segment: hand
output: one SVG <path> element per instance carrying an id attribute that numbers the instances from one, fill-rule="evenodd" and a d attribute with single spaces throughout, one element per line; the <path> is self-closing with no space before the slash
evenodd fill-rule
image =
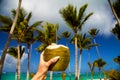
<path id="1" fill-rule="evenodd" d="M 40 61 L 37 73 L 35 75 L 32 80 L 45 80 L 46 78 L 46 77 L 48 70 L 49 66 L 57 61 L 58 61 L 59 57 L 59 56 L 53 58 L 46 62 L 45 62 L 43 58 L 44 50 L 41 54 L 40 59 Z"/>

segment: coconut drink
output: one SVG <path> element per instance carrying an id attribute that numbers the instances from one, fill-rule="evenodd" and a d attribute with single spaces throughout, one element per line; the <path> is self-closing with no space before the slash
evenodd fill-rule
<path id="1" fill-rule="evenodd" d="M 63 45 L 58 45 L 54 43 L 53 43 L 47 47 L 46 48 L 44 52 L 44 60 L 46 61 L 50 60 L 50 59 L 55 57 L 58 56 L 60 57 L 58 61 L 55 63 L 51 65 L 50 66 L 48 70 L 57 71 L 64 71 L 67 67 L 69 63 L 70 59 L 70 53 L 69 48 Z"/>

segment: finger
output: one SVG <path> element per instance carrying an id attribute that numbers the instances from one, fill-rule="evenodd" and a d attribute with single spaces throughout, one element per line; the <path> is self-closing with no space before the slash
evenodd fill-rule
<path id="1" fill-rule="evenodd" d="M 59 60 L 60 56 L 57 56 L 53 58 L 48 61 L 47 64 L 49 66 L 53 63 L 57 62 Z"/>
<path id="2" fill-rule="evenodd" d="M 45 60 L 43 58 L 44 51 L 43 51 L 40 56 L 40 61 L 41 61 Z"/>
<path id="3" fill-rule="evenodd" d="M 47 77 L 48 76 L 44 75 L 43 80 L 46 80 Z"/>

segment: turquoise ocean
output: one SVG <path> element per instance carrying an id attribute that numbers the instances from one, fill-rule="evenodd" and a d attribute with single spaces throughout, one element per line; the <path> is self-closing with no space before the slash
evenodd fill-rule
<path id="1" fill-rule="evenodd" d="M 15 80 L 15 73 L 3 73 L 1 77 L 1 80 Z M 91 75 L 89 74 L 81 74 L 80 79 L 81 80 L 87 80 L 91 79 Z M 62 80 L 61 73 L 56 73 L 54 74 L 53 75 L 53 80 Z M 65 80 L 75 80 L 74 74 L 73 74 L 68 75 L 67 73 Z M 21 76 L 21 80 L 26 80 L 26 73 L 22 73 Z M 94 79 L 98 79 L 99 77 L 99 73 L 95 73 L 93 77 Z M 50 80 L 50 77 L 48 73 L 47 78 L 46 80 Z M 101 73 L 102 75 L 101 74 L 102 78 L 104 77 L 103 73 Z M 31 80 L 31 79 L 30 78 L 30 80 Z"/>

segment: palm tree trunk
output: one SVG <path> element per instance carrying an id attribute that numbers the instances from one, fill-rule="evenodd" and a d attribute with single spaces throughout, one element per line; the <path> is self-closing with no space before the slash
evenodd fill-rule
<path id="1" fill-rule="evenodd" d="M 99 58 L 101 58 L 97 45 L 96 47 L 95 45 L 98 57 Z M 94 40 L 94 44 L 97 44 L 95 39 L 92 40 Z"/>
<path id="2" fill-rule="evenodd" d="M 9 36 L 4 49 L 0 62 L 0 78 L 1 78 L 3 66 L 4 66 L 5 56 L 6 56 L 8 47 L 11 40 L 14 29 L 17 21 L 20 9 L 22 1 L 23 0 L 19 0 L 18 7 L 16 13 L 16 15 L 11 28 Z"/>
<path id="3" fill-rule="evenodd" d="M 32 45 L 28 44 L 28 64 L 27 75 L 26 80 L 29 80 L 30 68 L 30 46 Z"/>
<path id="4" fill-rule="evenodd" d="M 75 33 L 75 80 L 78 80 L 78 53 L 77 40 L 77 33 Z"/>
<path id="5" fill-rule="evenodd" d="M 17 80 L 17 66 L 16 64 L 16 69 L 15 76 L 15 80 Z"/>
<path id="6" fill-rule="evenodd" d="M 20 43 L 18 43 L 18 52 L 17 65 L 17 80 L 20 80 Z"/>
<path id="7" fill-rule="evenodd" d="M 101 80 L 101 73 L 100 72 L 101 68 L 99 68 L 99 72 L 100 80 Z"/>
<path id="8" fill-rule="evenodd" d="M 82 50 L 80 48 L 80 53 L 79 64 L 78 75 L 78 80 L 79 80 L 81 69 L 82 57 Z"/>
<path id="9" fill-rule="evenodd" d="M 71 74 L 70 63 L 69 64 L 68 68 L 69 74 L 69 80 L 71 80 Z"/>
<path id="10" fill-rule="evenodd" d="M 4 49 L 2 55 L 0 62 L 0 78 L 1 80 L 2 70 L 4 65 L 5 57 L 6 56 L 8 47 L 11 40 L 12 35 L 10 33 L 9 36 Z"/>
<path id="11" fill-rule="evenodd" d="M 115 16 L 116 19 L 118 23 L 118 24 L 120 28 L 120 21 L 112 5 L 110 1 L 111 0 L 108 0 L 110 6 L 114 16 Z"/>
<path id="12" fill-rule="evenodd" d="M 69 61 L 68 69 L 69 73 L 69 77 L 70 79 L 68 80 L 71 80 L 71 71 L 70 67 L 70 63 Z M 68 48 L 68 39 L 66 39 L 66 45 Z"/>
<path id="13" fill-rule="evenodd" d="M 52 77 L 53 71 L 50 71 L 50 80 L 52 80 Z"/>
<path id="14" fill-rule="evenodd" d="M 91 72 L 91 80 L 93 80 L 93 74 Z"/>
<path id="15" fill-rule="evenodd" d="M 93 80 L 93 78 L 92 67 L 93 67 L 90 62 L 90 49 L 88 49 L 88 66 L 90 69 L 91 74 L 90 72 L 91 76 L 91 80 Z M 87 74 L 88 76 L 88 71 Z"/>

